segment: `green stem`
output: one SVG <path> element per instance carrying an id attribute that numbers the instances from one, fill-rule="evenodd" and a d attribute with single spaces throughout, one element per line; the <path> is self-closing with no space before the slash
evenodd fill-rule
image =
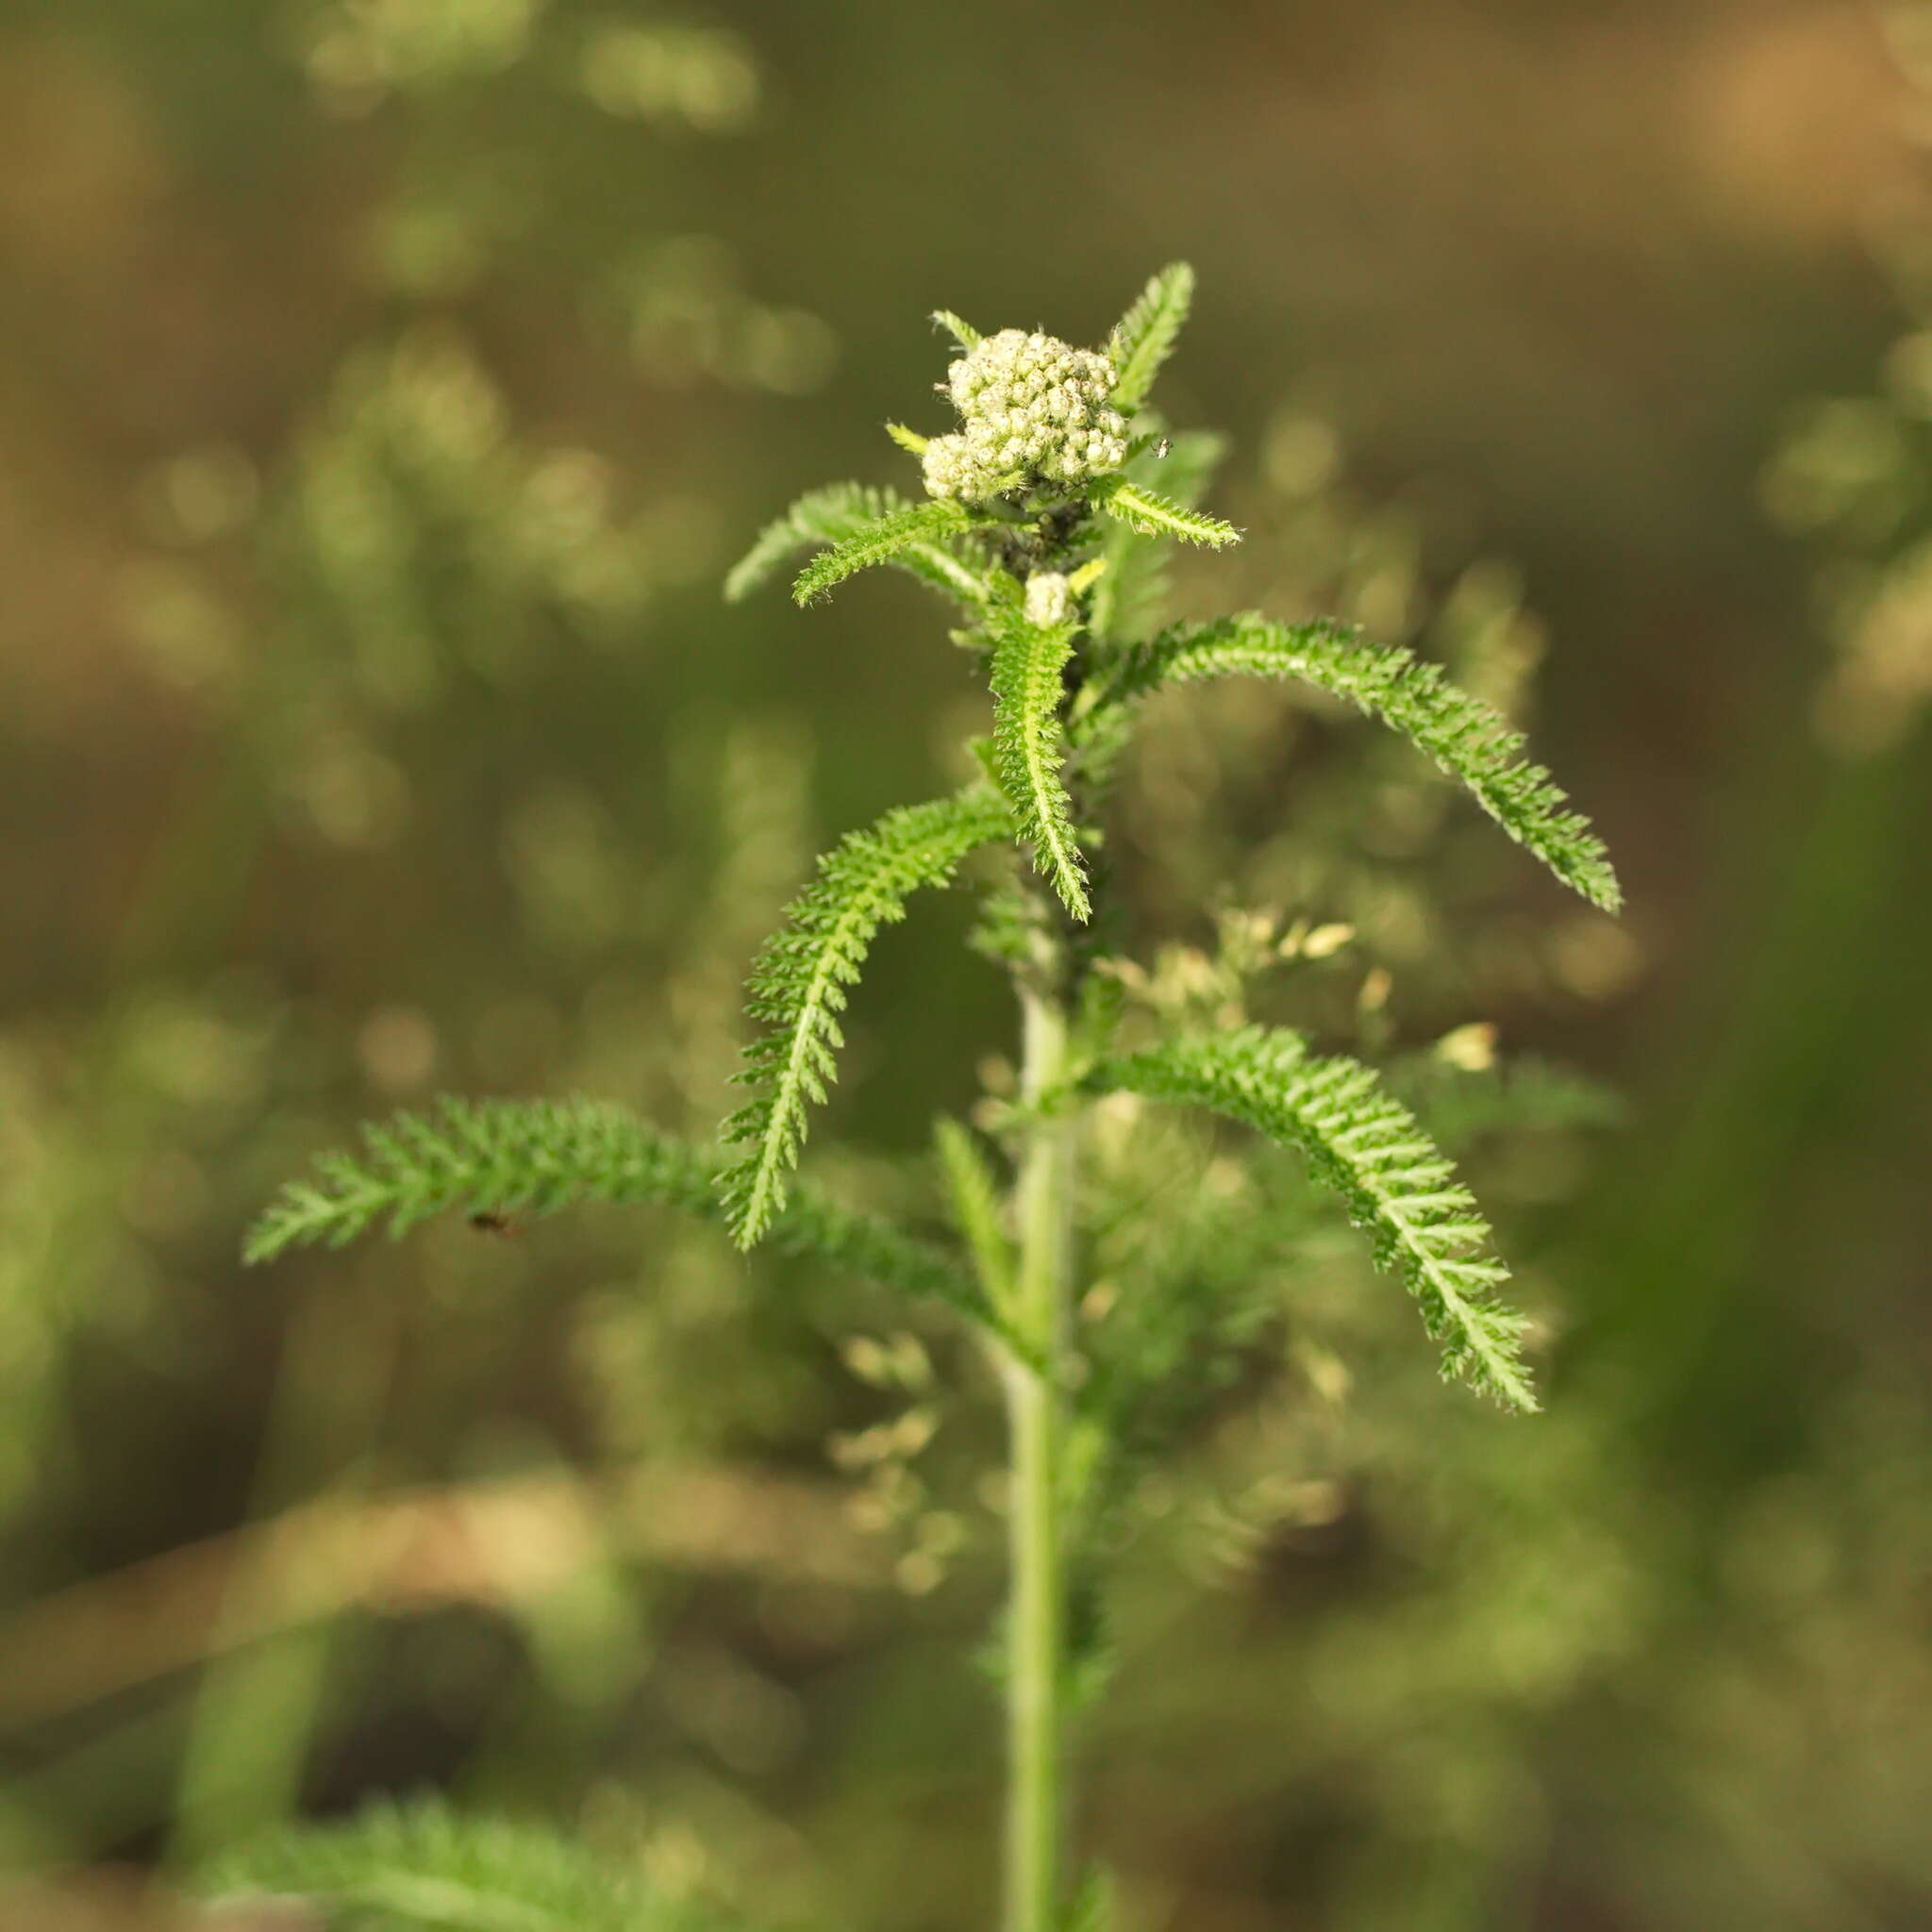
<path id="1" fill-rule="evenodd" d="M 1072 1296 L 1074 1200 L 1078 1122 L 1069 1113 L 1031 1121 L 1018 1181 L 1020 1241 L 1015 1322 L 1044 1365 L 1043 1371 L 1009 1357 L 1005 1375 L 1010 1432 L 1010 1588 L 1008 1677 L 1008 1772 L 1006 1932 L 1057 1932 L 1061 1903 L 1064 1822 L 1066 1570 L 1061 1486 L 1065 1407 L 1062 1374 Z M 1068 1024 L 1063 1007 L 1043 993 L 1023 989 L 1024 1040 L 1023 1098 L 1036 1106 L 1062 1082 L 1068 1056 Z"/>

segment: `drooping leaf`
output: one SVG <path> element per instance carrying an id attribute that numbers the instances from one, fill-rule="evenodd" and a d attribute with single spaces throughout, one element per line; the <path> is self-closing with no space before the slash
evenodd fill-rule
<path id="1" fill-rule="evenodd" d="M 1489 815 L 1574 890 L 1607 911 L 1618 909 L 1622 893 L 1604 846 L 1585 818 L 1574 811 L 1545 769 L 1524 758 L 1525 740 L 1494 711 L 1452 685 L 1441 668 L 1402 648 L 1371 644 L 1355 627 L 1325 620 L 1288 625 L 1247 612 L 1204 625 L 1176 627 L 1127 655 L 1092 714 L 1101 729 L 1117 708 L 1158 689 L 1208 678 L 1243 675 L 1306 681 L 1390 724 L 1465 788 Z"/>
<path id="2" fill-rule="evenodd" d="M 959 503 L 936 500 L 891 510 L 829 546 L 806 565 L 793 583 L 793 600 L 801 606 L 808 604 L 855 573 L 894 560 L 938 540 L 966 534 L 984 523 Z"/>
<path id="3" fill-rule="evenodd" d="M 1155 1100 L 1202 1106 L 1303 1152 L 1314 1177 L 1340 1197 L 1353 1223 L 1367 1234 L 1376 1265 L 1399 1274 L 1417 1303 L 1428 1332 L 1443 1346 L 1442 1370 L 1507 1405 L 1532 1410 L 1537 1406 L 1520 1347 L 1524 1322 L 1493 1298 L 1508 1272 L 1491 1251 L 1491 1232 L 1474 1201 L 1412 1113 L 1388 1094 L 1372 1070 L 1345 1057 L 1312 1058 L 1303 1038 L 1287 1030 L 1253 1027 L 1219 1036 L 1175 1041 L 1104 1063 L 1093 1075 L 1094 1086 L 1133 1091 Z"/>
<path id="4" fill-rule="evenodd" d="M 719 1155 L 668 1134 L 612 1103 L 575 1098 L 563 1101 L 441 1101 L 431 1113 L 402 1113 L 364 1127 L 360 1149 L 325 1154 L 316 1160 L 316 1178 L 288 1183 L 250 1230 L 243 1253 L 248 1263 L 265 1262 L 292 1248 L 321 1244 L 336 1249 L 377 1228 L 394 1240 L 428 1218 L 452 1213 L 482 1218 L 494 1229 L 586 1203 L 662 1204 L 714 1223 L 726 1219 L 718 1187 Z M 817 1259 L 890 1288 L 943 1302 L 983 1322 L 991 1312 L 967 1272 L 949 1255 L 880 1221 L 842 1208 L 816 1189 L 799 1185 L 772 1215 L 770 1237 L 782 1251 Z"/>
<path id="5" fill-rule="evenodd" d="M 735 1240 L 745 1248 L 761 1239 L 787 1197 L 787 1178 L 803 1144 L 808 1106 L 822 1104 L 836 1074 L 835 1054 L 843 1041 L 839 1018 L 878 926 L 903 918 L 905 900 L 915 889 L 946 883 L 969 851 L 1012 831 L 1007 808 L 991 790 L 974 789 L 954 797 L 890 811 L 872 827 L 852 834 L 821 859 L 818 877 L 789 909 L 784 923 L 763 949 L 751 974 L 749 1013 L 760 1030 L 737 1078 L 755 1089 L 757 1097 L 725 1124 L 724 1139 L 748 1150 L 720 1181 Z"/>
<path id="6" fill-rule="evenodd" d="M 894 491 L 854 483 L 840 483 L 818 489 L 800 498 L 762 531 L 755 543 L 725 578 L 725 600 L 741 602 L 771 579 L 782 566 L 806 549 L 845 542 L 889 517 L 916 507 Z M 981 570 L 957 554 L 945 538 L 913 539 L 884 560 L 914 575 L 967 612 L 976 614 L 986 601 Z"/>

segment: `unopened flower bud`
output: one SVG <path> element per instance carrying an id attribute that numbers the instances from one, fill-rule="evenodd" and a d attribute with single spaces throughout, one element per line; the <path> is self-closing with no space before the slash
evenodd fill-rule
<path id="1" fill-rule="evenodd" d="M 931 440 L 924 457 L 925 487 L 935 496 L 978 501 L 1021 489 L 1039 479 L 1075 484 L 1109 473 L 1125 460 L 1125 420 L 1108 404 L 1116 375 L 1108 358 L 1040 333 L 1007 330 L 984 340 L 952 365 L 946 389 L 963 419 L 960 433 Z"/>
<path id="2" fill-rule="evenodd" d="M 1065 623 L 1072 613 L 1072 592 L 1068 576 L 1058 573 L 1041 573 L 1028 577 L 1025 588 L 1024 608 L 1027 620 L 1036 625 L 1050 626 Z"/>

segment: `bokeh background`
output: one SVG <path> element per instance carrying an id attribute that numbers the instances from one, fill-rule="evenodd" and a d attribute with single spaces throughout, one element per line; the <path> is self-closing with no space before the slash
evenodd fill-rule
<path id="1" fill-rule="evenodd" d="M 1318 1005 L 1332 1025 L 1466 1069 L 1496 1049 L 1576 1070 L 1545 1120 L 1472 1155 L 1546 1326 L 1548 1415 L 1508 1424 L 1441 1386 L 1388 1283 L 1289 1270 L 1248 1374 L 1190 1429 L 1121 1562 L 1116 1689 L 1090 1733 L 1089 1841 L 1117 1868 L 1129 1927 L 1874 1932 L 1932 1924 L 1932 1421 L 1928 1421 L 1928 747 L 1918 711 L 1932 691 L 1932 228 L 1919 144 L 1932 110 L 1932 28 L 1841 0 L 1198 0 L 1189 7 L 644 4 L 609 0 L 5 0 L 0 45 L 0 1860 L 25 1882 L 91 1890 L 108 1869 L 181 1868 L 279 1821 L 416 1788 L 558 1821 L 764 1923 L 948 1932 L 988 1921 L 998 1756 L 991 1695 L 971 1664 L 997 1590 L 997 1529 L 974 1472 L 995 1438 L 970 1357 L 847 1288 L 650 1218 L 598 1213 L 500 1241 L 463 1227 L 244 1274 L 239 1234 L 273 1186 L 362 1117 L 443 1091 L 609 1093 L 701 1133 L 724 1108 L 744 959 L 826 837 L 946 782 L 978 704 L 970 669 L 908 587 L 866 581 L 823 611 L 718 600 L 735 548 L 802 487 L 902 469 L 878 423 L 932 417 L 933 308 L 1095 340 L 1159 261 L 1192 258 L 1203 291 L 1166 407 L 1231 437 L 1217 505 L 1252 533 L 1237 557 L 1186 570 L 1191 608 L 1341 608 L 1472 667 L 1607 833 L 1631 897 L 1620 927 L 1579 913 L 1394 764 L 1255 692 L 1174 709 L 1144 755 L 1130 868 L 1142 957 L 1187 996 L 1240 907 L 1329 927 Z M 942 904 L 881 944 L 819 1166 L 841 1186 L 918 1209 L 908 1159 L 1008 1038 L 1001 991 Z M 935 1436 L 929 1374 L 968 1391 Z"/>

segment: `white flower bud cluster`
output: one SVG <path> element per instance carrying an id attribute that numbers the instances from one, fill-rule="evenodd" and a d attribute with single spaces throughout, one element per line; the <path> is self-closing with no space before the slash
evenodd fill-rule
<path id="1" fill-rule="evenodd" d="M 1032 575 L 1026 581 L 1024 605 L 1024 615 L 1030 623 L 1044 627 L 1058 625 L 1067 621 L 1073 610 L 1072 585 L 1064 574 L 1047 572 Z"/>
<path id="2" fill-rule="evenodd" d="M 1077 349 L 1049 335 L 1009 329 L 985 339 L 952 365 L 947 387 L 964 425 L 959 432 L 932 439 L 924 455 L 925 487 L 934 497 L 981 501 L 1039 480 L 1075 484 L 1120 468 L 1127 453 L 1124 418 L 1108 404 L 1117 375 L 1106 355 Z"/>

